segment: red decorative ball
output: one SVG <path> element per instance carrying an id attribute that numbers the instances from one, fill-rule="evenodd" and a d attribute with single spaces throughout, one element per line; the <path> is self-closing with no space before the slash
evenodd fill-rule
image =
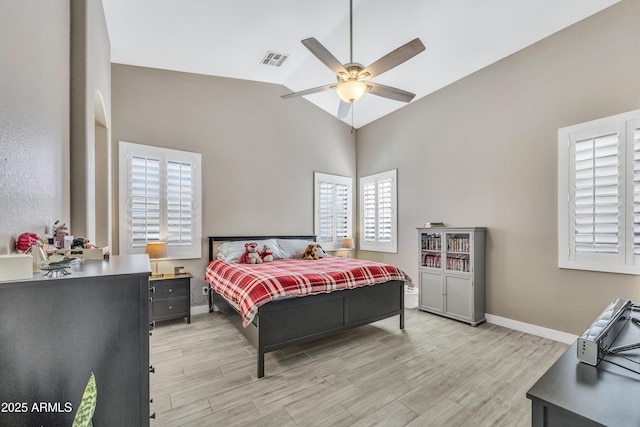
<path id="1" fill-rule="evenodd" d="M 34 233 L 26 233 L 22 233 L 18 238 L 17 242 L 17 246 L 18 250 L 23 251 L 23 252 L 27 250 L 36 243 L 42 239 L 38 234 Z"/>

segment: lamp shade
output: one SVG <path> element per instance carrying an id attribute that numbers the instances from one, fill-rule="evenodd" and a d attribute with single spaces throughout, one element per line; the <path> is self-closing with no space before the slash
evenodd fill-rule
<path id="1" fill-rule="evenodd" d="M 348 80 L 338 84 L 336 91 L 339 96 L 343 101 L 351 103 L 360 100 L 366 91 L 367 87 L 366 83 L 356 80 Z"/>
<path id="2" fill-rule="evenodd" d="M 146 253 L 148 254 L 150 259 L 156 259 L 163 258 L 167 257 L 167 246 L 166 242 L 153 242 L 151 243 L 147 243 Z"/>
<path id="3" fill-rule="evenodd" d="M 354 243 L 352 238 L 345 238 L 343 239 L 342 248 L 347 249 L 353 249 L 354 247 Z"/>

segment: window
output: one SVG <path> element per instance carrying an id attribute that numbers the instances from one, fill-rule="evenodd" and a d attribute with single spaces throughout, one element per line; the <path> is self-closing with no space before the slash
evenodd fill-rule
<path id="1" fill-rule="evenodd" d="M 333 175 L 316 172 L 314 173 L 315 191 L 314 201 L 315 211 L 315 233 L 319 242 L 323 249 L 331 251 L 340 249 L 344 238 L 351 237 L 352 233 L 352 179 L 347 177 Z"/>
<path id="2" fill-rule="evenodd" d="M 145 253 L 147 242 L 167 241 L 168 258 L 183 259 L 201 257 L 201 154 L 130 143 L 121 141 L 119 154 L 119 192 L 120 196 L 119 221 L 120 254 Z"/>
<path id="3" fill-rule="evenodd" d="M 397 186 L 396 182 L 397 170 L 393 170 L 360 178 L 360 248 L 365 250 L 397 253 L 397 215 L 396 211 L 397 201 Z"/>
<path id="4" fill-rule="evenodd" d="M 558 215 L 558 245 L 559 267 L 576 269 L 633 274 L 640 274 L 640 110 L 565 128 L 559 130 Z"/>

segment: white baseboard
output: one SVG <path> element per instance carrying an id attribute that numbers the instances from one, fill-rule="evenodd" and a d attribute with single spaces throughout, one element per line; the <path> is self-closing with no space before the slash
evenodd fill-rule
<path id="1" fill-rule="evenodd" d="M 559 331 L 530 324 L 490 314 L 485 314 L 488 323 L 494 324 L 545 338 L 568 344 L 572 344 L 577 340 L 578 336 Z"/>
<path id="2" fill-rule="evenodd" d="M 191 313 L 192 317 L 193 315 L 204 314 L 209 313 L 209 309 L 208 304 L 204 304 L 206 305 L 191 306 Z"/>

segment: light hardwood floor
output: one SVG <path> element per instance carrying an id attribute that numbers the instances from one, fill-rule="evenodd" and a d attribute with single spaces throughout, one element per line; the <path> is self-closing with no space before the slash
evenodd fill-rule
<path id="1" fill-rule="evenodd" d="M 157 415 L 151 426 L 375 426 L 509 426 L 530 426 L 530 401 L 524 396 L 528 389 L 569 346 L 561 343 L 486 323 L 477 327 L 416 310 L 406 310 L 405 330 L 400 330 L 398 316 L 324 339 L 266 354 L 265 366 L 266 377 L 256 379 L 256 351 L 221 313 L 193 316 L 189 325 L 183 320 L 159 323 L 151 336 L 151 362 L 157 370 L 151 376 L 152 411 Z"/>

